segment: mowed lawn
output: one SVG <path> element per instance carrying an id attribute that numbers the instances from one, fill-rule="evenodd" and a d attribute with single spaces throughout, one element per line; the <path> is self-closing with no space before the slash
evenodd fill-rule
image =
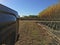
<path id="1" fill-rule="evenodd" d="M 51 38 L 44 29 L 43 29 L 36 23 L 32 21 L 20 21 L 19 24 L 19 31 L 20 35 L 19 40 L 16 44 L 17 45 L 51 45 L 52 44 L 53 45 L 54 41 L 55 40 Z"/>

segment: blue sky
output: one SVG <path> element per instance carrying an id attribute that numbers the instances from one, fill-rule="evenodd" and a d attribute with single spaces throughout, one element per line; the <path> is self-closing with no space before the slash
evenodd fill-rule
<path id="1" fill-rule="evenodd" d="M 57 3 L 59 1 L 57 0 L 0 0 L 0 4 L 2 4 L 13 9 L 17 11 L 20 16 L 29 15 L 36 15 L 43 10 L 49 6 Z"/>

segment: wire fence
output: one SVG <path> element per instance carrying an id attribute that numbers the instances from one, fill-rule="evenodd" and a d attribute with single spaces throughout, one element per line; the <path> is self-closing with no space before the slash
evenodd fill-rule
<path id="1" fill-rule="evenodd" d="M 40 21 L 37 23 L 40 23 L 49 27 L 52 29 L 56 30 L 60 30 L 60 21 Z"/>

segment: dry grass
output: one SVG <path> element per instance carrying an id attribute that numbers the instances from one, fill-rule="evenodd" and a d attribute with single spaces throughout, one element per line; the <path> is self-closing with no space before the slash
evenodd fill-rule
<path id="1" fill-rule="evenodd" d="M 53 39 L 48 35 L 46 31 L 42 29 L 42 28 L 35 23 L 34 22 L 30 22 L 20 21 L 20 22 L 19 26 L 20 24 L 19 30 L 20 36 L 19 41 L 15 44 L 18 45 L 55 45 L 56 42 L 54 42 L 54 39 Z"/>

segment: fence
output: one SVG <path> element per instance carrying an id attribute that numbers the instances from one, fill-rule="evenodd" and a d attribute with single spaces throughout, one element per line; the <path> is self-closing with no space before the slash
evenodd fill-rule
<path id="1" fill-rule="evenodd" d="M 52 29 L 56 30 L 60 30 L 60 21 L 38 21 L 38 23 L 40 23 L 49 27 Z"/>

